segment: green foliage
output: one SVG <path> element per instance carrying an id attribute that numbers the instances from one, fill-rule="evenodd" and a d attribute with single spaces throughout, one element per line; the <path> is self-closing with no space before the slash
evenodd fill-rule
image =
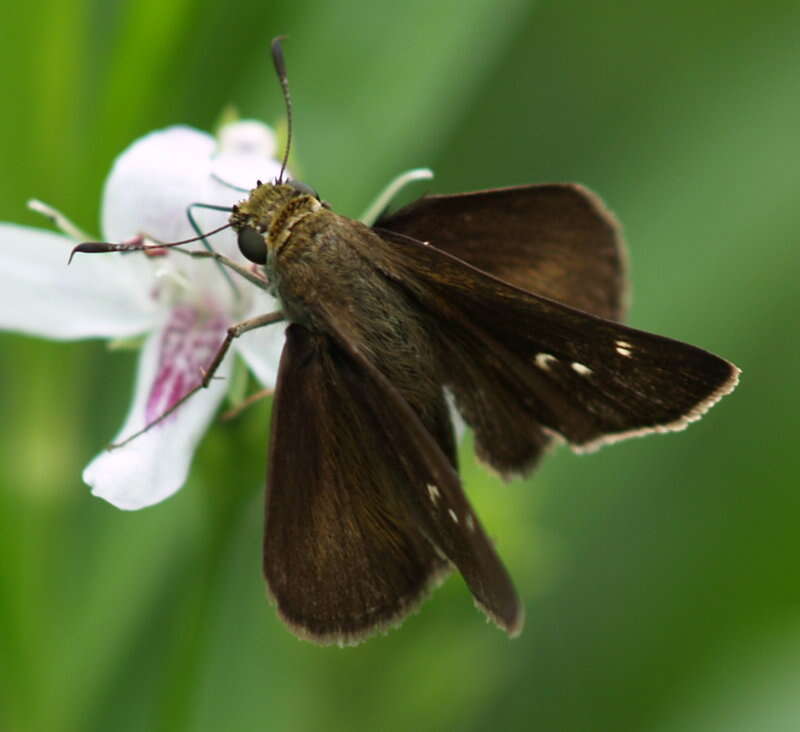
<path id="1" fill-rule="evenodd" d="M 464 454 L 465 482 L 528 604 L 527 630 L 514 642 L 482 622 L 460 580 L 452 579 L 401 629 L 353 650 L 319 649 L 290 637 L 265 600 L 259 565 L 267 402 L 252 408 L 236 422 L 215 425 L 198 453 L 187 488 L 163 505 L 129 515 L 92 498 L 80 479 L 81 468 L 118 428 L 130 396 L 135 355 L 96 343 L 55 344 L 9 334 L 0 335 L 0 729 L 18 732 L 118 730 L 590 730 L 791 730 L 800 718 L 797 687 L 800 531 L 797 303 L 800 97 L 797 93 L 798 6 L 790 2 L 527 3 L 522 0 L 462 0 L 358 3 L 179 0 L 43 0 L 35 6 L 4 4 L 0 89 L 6 101 L 0 123 L 0 220 L 44 225 L 24 204 L 32 195 L 54 204 L 88 231 L 96 231 L 100 188 L 113 157 L 137 135 L 179 121 L 211 130 L 226 104 L 274 124 L 284 113 L 266 52 L 269 39 L 282 31 L 295 101 L 297 151 L 306 179 L 339 210 L 356 217 L 384 183 L 402 169 L 429 165 L 439 177 L 426 188 L 444 192 L 546 180 L 579 180 L 601 193 L 625 225 L 635 284 L 631 323 L 701 345 L 735 360 L 744 370 L 741 388 L 687 433 L 626 443 L 580 459 L 560 449 L 531 480 L 502 486 Z"/>

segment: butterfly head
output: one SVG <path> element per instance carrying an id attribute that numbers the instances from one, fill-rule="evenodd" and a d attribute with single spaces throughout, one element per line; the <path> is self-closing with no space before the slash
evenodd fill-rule
<path id="1" fill-rule="evenodd" d="M 300 220 L 324 207 L 315 191 L 305 184 L 294 180 L 284 182 L 268 183 L 259 183 L 250 193 L 249 197 L 235 206 L 230 217 L 230 224 L 237 233 L 237 239 L 240 251 L 245 258 L 254 263 L 264 265 L 271 254 L 275 253 L 290 235 L 292 227 Z"/>

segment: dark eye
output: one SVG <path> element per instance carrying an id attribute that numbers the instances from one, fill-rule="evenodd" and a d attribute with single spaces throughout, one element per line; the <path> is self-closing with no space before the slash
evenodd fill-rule
<path id="1" fill-rule="evenodd" d="M 241 252 L 248 260 L 257 264 L 265 264 L 267 257 L 267 249 L 266 244 L 262 235 L 252 227 L 246 226 L 239 230 L 237 235 L 238 245 Z"/>
<path id="2" fill-rule="evenodd" d="M 289 186 L 290 185 L 299 193 L 312 196 L 315 198 L 319 199 L 319 195 L 313 188 L 306 184 L 302 182 L 293 179 L 288 181 Z"/>

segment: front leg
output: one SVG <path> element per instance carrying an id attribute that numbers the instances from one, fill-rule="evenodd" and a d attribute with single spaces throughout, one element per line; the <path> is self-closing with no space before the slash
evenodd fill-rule
<path id="1" fill-rule="evenodd" d="M 126 445 L 164 420 L 190 398 L 201 389 L 207 388 L 234 339 L 249 331 L 275 323 L 279 322 L 285 319 L 283 312 L 277 311 L 249 319 L 233 325 L 228 328 L 225 338 L 207 368 L 203 372 L 203 377 L 199 384 L 187 392 L 168 409 L 141 429 L 119 442 L 109 445 L 108 450 L 117 449 Z"/>
<path id="2" fill-rule="evenodd" d="M 234 271 L 247 280 L 261 289 L 268 290 L 269 284 L 266 279 L 259 276 L 246 267 L 227 257 L 215 251 L 202 251 L 204 250 L 189 251 L 178 249 L 175 250 L 195 258 L 211 258 Z"/>

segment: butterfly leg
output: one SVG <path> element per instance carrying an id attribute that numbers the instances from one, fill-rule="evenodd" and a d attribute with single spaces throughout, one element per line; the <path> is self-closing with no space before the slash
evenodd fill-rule
<path id="1" fill-rule="evenodd" d="M 281 310 L 252 318 L 233 325 L 228 328 L 225 338 L 207 368 L 202 372 L 202 380 L 193 388 L 186 393 L 168 409 L 155 419 L 122 441 L 109 445 L 108 450 L 120 448 L 146 432 L 169 416 L 201 389 L 207 388 L 213 378 L 215 373 L 225 356 L 233 341 L 246 332 L 282 321 L 285 316 Z"/>
<path id="2" fill-rule="evenodd" d="M 237 417 L 250 406 L 262 399 L 267 398 L 273 395 L 275 390 L 271 388 L 264 388 L 248 396 L 240 403 L 223 413 L 221 417 L 222 421 L 229 421 Z"/>
<path id="3" fill-rule="evenodd" d="M 247 280 L 261 289 L 268 289 L 269 284 L 266 279 L 248 268 L 229 258 L 215 251 L 204 251 L 202 250 L 188 251 L 180 249 L 175 250 L 195 258 L 210 258 L 234 271 Z"/>

